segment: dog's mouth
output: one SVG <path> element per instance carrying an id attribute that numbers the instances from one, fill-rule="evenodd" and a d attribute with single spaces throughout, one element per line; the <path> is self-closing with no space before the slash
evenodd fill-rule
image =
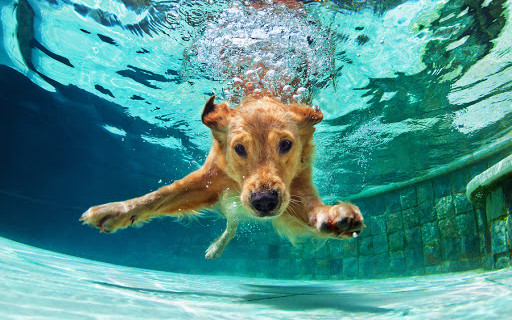
<path id="1" fill-rule="evenodd" d="M 264 218 L 272 218 L 277 216 L 281 214 L 282 210 L 281 211 L 283 201 L 282 197 L 279 191 L 274 189 L 268 189 L 264 190 L 260 190 L 256 191 L 250 193 L 249 200 L 249 204 L 251 209 L 257 217 Z"/>

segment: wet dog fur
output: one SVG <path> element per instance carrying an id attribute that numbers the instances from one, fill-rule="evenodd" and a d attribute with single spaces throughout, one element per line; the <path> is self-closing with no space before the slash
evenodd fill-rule
<path id="1" fill-rule="evenodd" d="M 158 216 L 177 216 L 186 215 L 219 203 L 221 210 L 227 220 L 226 230 L 206 251 L 206 259 L 218 258 L 235 234 L 239 222 L 246 219 L 271 219 L 277 232 L 295 242 L 298 237 L 305 235 L 316 237 L 344 239 L 360 233 L 365 226 L 359 209 L 352 204 L 341 202 L 332 206 L 326 205 L 321 201 L 312 180 L 312 161 L 314 150 L 313 138 L 314 126 L 324 118 L 319 109 L 299 104 L 286 105 L 271 97 L 246 97 L 237 108 L 230 108 L 227 103 L 216 103 L 213 95 L 205 105 L 202 115 L 202 122 L 212 130 L 213 142 L 208 158 L 200 169 L 173 183 L 141 197 L 121 202 L 115 202 L 92 207 L 79 218 L 86 224 L 108 233 L 134 225 L 138 225 Z"/>

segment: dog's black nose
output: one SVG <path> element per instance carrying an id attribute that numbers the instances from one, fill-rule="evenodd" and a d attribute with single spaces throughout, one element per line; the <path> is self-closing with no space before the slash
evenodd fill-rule
<path id="1" fill-rule="evenodd" d="M 279 198 L 277 190 L 268 190 L 270 191 L 256 192 L 252 193 L 250 201 L 252 206 L 262 217 L 269 216 L 272 211 L 276 208 L 279 202 Z"/>

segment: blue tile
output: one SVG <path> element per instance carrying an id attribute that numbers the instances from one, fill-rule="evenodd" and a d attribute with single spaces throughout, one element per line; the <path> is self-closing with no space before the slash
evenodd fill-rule
<path id="1" fill-rule="evenodd" d="M 415 207 L 418 205 L 418 201 L 417 197 L 416 188 L 414 187 L 410 187 L 400 191 L 400 201 L 402 210 L 403 210 Z"/>
<path id="2" fill-rule="evenodd" d="M 396 251 L 394 252 L 390 252 L 390 271 L 402 271 L 406 268 L 404 252 L 402 251 Z"/>
<path id="3" fill-rule="evenodd" d="M 512 215 L 512 178 L 511 180 L 504 182 L 503 188 L 505 201 L 505 205 L 507 212 L 508 215 Z"/>
<path id="4" fill-rule="evenodd" d="M 277 278 L 281 275 L 284 270 L 281 270 L 278 265 L 278 259 L 270 259 L 268 260 L 269 262 L 268 267 L 266 271 L 267 271 L 269 277 L 273 278 Z"/>
<path id="5" fill-rule="evenodd" d="M 358 245 L 357 238 L 353 239 L 348 239 L 343 241 L 344 251 L 345 258 L 346 257 L 353 257 L 358 255 Z"/>
<path id="6" fill-rule="evenodd" d="M 404 227 L 405 229 L 409 229 L 417 226 L 420 224 L 418 207 L 409 209 L 402 211 Z"/>
<path id="7" fill-rule="evenodd" d="M 451 219 L 450 219 L 439 220 L 438 225 L 441 238 L 442 239 L 446 239 L 457 238 L 458 236 L 457 227 L 455 221 Z"/>
<path id="8" fill-rule="evenodd" d="M 440 238 L 438 226 L 437 222 L 431 222 L 433 223 L 428 223 L 422 226 L 421 229 L 422 236 L 422 240 L 424 244 L 429 244 L 438 242 Z"/>
<path id="9" fill-rule="evenodd" d="M 447 273 L 450 272 L 457 272 L 464 271 L 464 266 L 461 261 L 446 261 L 442 263 L 443 267 L 443 272 Z"/>
<path id="10" fill-rule="evenodd" d="M 389 276 L 389 274 L 390 262 L 388 253 L 385 253 L 381 254 L 375 255 L 375 273 L 377 278 L 385 278 Z"/>
<path id="11" fill-rule="evenodd" d="M 425 274 L 430 275 L 434 274 L 438 274 L 442 273 L 441 266 L 435 265 L 437 266 L 431 266 L 423 268 L 425 269 Z"/>
<path id="12" fill-rule="evenodd" d="M 387 214 L 387 232 L 394 232 L 398 231 L 403 230 L 403 222 L 402 215 L 400 211 L 396 212 L 390 213 Z"/>
<path id="13" fill-rule="evenodd" d="M 359 258 L 359 277 L 362 278 L 374 278 L 376 273 L 375 262 L 375 257 L 373 256 L 362 256 L 360 257 Z"/>
<path id="14" fill-rule="evenodd" d="M 357 277 L 359 269 L 358 264 L 358 258 L 347 258 L 343 259 L 343 270 L 344 278 L 347 279 L 353 279 Z"/>
<path id="15" fill-rule="evenodd" d="M 371 217 L 371 230 L 372 235 L 377 235 L 386 233 L 387 230 L 386 225 L 386 215 L 378 215 L 380 216 L 375 216 Z"/>
<path id="16" fill-rule="evenodd" d="M 328 244 L 330 248 L 329 250 L 330 252 L 330 258 L 333 259 L 340 259 L 344 257 L 344 248 L 343 243 L 342 241 L 330 240 Z"/>
<path id="17" fill-rule="evenodd" d="M 290 270 L 291 278 L 300 278 L 302 264 L 302 260 L 298 259 L 290 259 Z"/>
<path id="18" fill-rule="evenodd" d="M 386 194 L 384 197 L 385 207 L 385 211 L 388 213 L 396 212 L 401 210 L 400 197 L 399 193 L 397 192 L 393 192 Z"/>
<path id="19" fill-rule="evenodd" d="M 459 260 L 460 258 L 460 250 L 459 239 L 446 239 L 448 240 L 444 240 L 441 242 L 441 246 L 442 256 L 443 260 Z"/>
<path id="20" fill-rule="evenodd" d="M 425 274 L 425 272 L 424 268 L 420 267 L 422 268 L 407 268 L 404 273 L 404 275 L 409 277 L 412 276 L 420 276 Z"/>
<path id="21" fill-rule="evenodd" d="M 495 269 L 495 262 L 494 257 L 495 256 L 491 255 L 483 258 L 483 261 L 484 269 L 489 270 Z"/>
<path id="22" fill-rule="evenodd" d="M 287 244 L 280 244 L 278 250 L 278 258 L 281 259 L 290 259 L 291 257 L 291 248 L 293 246 L 289 243 L 285 243 Z"/>
<path id="23" fill-rule="evenodd" d="M 322 275 L 329 275 L 330 271 L 330 263 L 329 259 L 318 259 L 316 260 L 315 271 L 315 276 Z"/>
<path id="24" fill-rule="evenodd" d="M 485 212 L 486 210 L 487 221 L 489 222 L 496 219 L 500 219 L 507 216 L 507 209 L 505 203 L 504 196 L 502 187 L 497 189 L 493 190 L 491 194 L 487 196 L 486 201 L 486 207 Z"/>
<path id="25" fill-rule="evenodd" d="M 404 245 L 404 234 L 402 231 L 394 233 L 388 235 L 388 246 L 390 251 L 392 251 L 403 250 L 405 246 Z"/>
<path id="26" fill-rule="evenodd" d="M 372 217 L 364 217 L 364 223 L 366 227 L 365 227 L 359 235 L 359 237 L 367 237 L 372 235 Z"/>
<path id="27" fill-rule="evenodd" d="M 439 220 L 453 217 L 455 215 L 455 211 L 453 203 L 453 199 L 452 195 L 448 195 L 450 196 L 443 197 L 436 200 L 435 208 L 436 210 L 437 216 Z"/>
<path id="28" fill-rule="evenodd" d="M 304 246 L 302 251 L 302 255 L 301 258 L 306 259 L 313 259 L 316 257 L 316 253 L 317 249 L 315 246 L 311 245 L 307 246 Z"/>
<path id="29" fill-rule="evenodd" d="M 475 209 L 476 218 L 477 226 L 479 232 L 484 232 L 486 227 L 487 227 L 487 220 L 485 210 L 476 208 L 478 209 Z"/>
<path id="30" fill-rule="evenodd" d="M 300 279 L 304 281 L 309 281 L 314 280 L 316 279 L 314 275 L 315 274 L 303 274 Z"/>
<path id="31" fill-rule="evenodd" d="M 447 175 L 439 177 L 433 180 L 434 192 L 435 199 L 436 198 L 438 198 L 445 197 L 451 194 L 451 190 L 450 177 Z"/>
<path id="32" fill-rule="evenodd" d="M 304 259 L 302 260 L 301 273 L 303 275 L 310 275 L 314 274 L 315 268 L 316 263 L 314 259 Z"/>
<path id="33" fill-rule="evenodd" d="M 268 251 L 269 249 L 268 255 L 269 259 L 278 259 L 279 257 L 279 245 L 275 244 L 271 245 L 269 245 Z"/>
<path id="34" fill-rule="evenodd" d="M 511 267 L 511 261 L 510 256 L 509 254 L 505 254 L 497 257 L 496 256 L 495 268 L 498 269 L 507 268 Z"/>
<path id="35" fill-rule="evenodd" d="M 338 275 L 336 274 L 342 275 L 343 273 L 343 259 L 332 259 L 329 261 L 330 265 L 330 275 Z"/>
<path id="36" fill-rule="evenodd" d="M 362 200 L 356 201 L 354 204 L 358 206 L 360 208 L 361 212 L 365 218 L 367 217 L 371 217 L 383 214 L 385 210 L 385 203 L 378 197 L 372 197 Z"/>
<path id="37" fill-rule="evenodd" d="M 437 219 L 437 215 L 434 204 L 432 203 L 425 203 L 418 206 L 418 213 L 421 225 L 422 224 L 423 224 L 436 221 Z"/>
<path id="38" fill-rule="evenodd" d="M 506 222 L 501 220 L 497 220 L 492 222 L 491 234 L 491 238 L 492 248 L 493 254 L 497 254 L 502 253 L 508 250 L 507 237 L 506 226 Z"/>
<path id="39" fill-rule="evenodd" d="M 420 247 L 415 249 L 406 249 L 405 252 L 406 262 L 406 266 L 408 269 L 415 268 L 422 268 L 423 266 L 423 251 Z"/>
<path id="40" fill-rule="evenodd" d="M 506 226 L 508 239 L 509 249 L 512 249 L 512 219 L 509 214 L 509 216 L 507 218 L 507 222 Z"/>
<path id="41" fill-rule="evenodd" d="M 463 258 L 473 258 L 478 257 L 482 254 L 480 250 L 480 243 L 478 235 L 470 235 L 468 236 L 462 237 L 461 242 L 461 254 Z"/>
<path id="42" fill-rule="evenodd" d="M 251 248 L 253 252 L 253 257 L 257 259 L 268 259 L 269 257 L 269 246 L 267 245 L 255 245 L 251 247 Z"/>
<path id="43" fill-rule="evenodd" d="M 419 227 L 416 227 L 405 231 L 406 247 L 406 248 L 410 249 L 422 247 L 422 240 L 421 231 Z"/>
<path id="44" fill-rule="evenodd" d="M 382 235 L 373 236 L 373 249 L 375 254 L 383 253 L 388 251 L 388 238 L 386 234 L 382 234 Z"/>
<path id="45" fill-rule="evenodd" d="M 329 249 L 331 248 L 326 244 L 325 244 L 318 248 L 315 248 L 314 253 L 315 251 L 314 257 L 317 259 L 325 259 L 329 258 L 330 254 Z"/>
<path id="46" fill-rule="evenodd" d="M 441 251 L 439 243 L 435 242 L 427 245 L 423 247 L 424 261 L 424 265 L 427 266 L 433 266 L 439 264 L 441 261 Z"/>
<path id="47" fill-rule="evenodd" d="M 303 258 L 303 249 L 302 245 L 298 245 L 296 246 L 292 245 L 290 248 L 290 257 L 293 259 L 299 259 Z"/>
<path id="48" fill-rule="evenodd" d="M 451 177 L 451 183 L 452 191 L 453 193 L 460 192 L 462 192 L 461 193 L 466 191 L 467 184 L 469 183 L 467 172 L 465 168 L 463 169 L 452 172 Z"/>
<path id="49" fill-rule="evenodd" d="M 373 253 L 373 242 L 371 237 L 367 238 L 359 239 L 359 255 L 372 255 Z"/>
<path id="50" fill-rule="evenodd" d="M 418 204 L 427 204 L 431 205 L 433 204 L 434 196 L 433 186 L 431 180 L 429 180 L 416 185 L 417 193 Z"/>
<path id="51" fill-rule="evenodd" d="M 456 219 L 458 231 L 460 236 L 465 236 L 467 235 L 476 233 L 477 229 L 476 226 L 476 222 L 475 215 L 473 211 L 470 211 L 470 212 L 457 216 Z"/>
<path id="52" fill-rule="evenodd" d="M 466 193 L 462 193 L 458 194 L 454 194 L 452 195 L 454 204 L 455 212 L 455 214 L 459 215 L 463 213 L 469 212 L 471 211 L 472 212 L 474 208 L 467 198 Z"/>

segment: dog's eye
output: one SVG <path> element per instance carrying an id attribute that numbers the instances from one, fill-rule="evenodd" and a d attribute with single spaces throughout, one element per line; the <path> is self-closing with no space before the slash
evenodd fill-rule
<path id="1" fill-rule="evenodd" d="M 284 139 L 286 140 L 281 140 L 279 144 L 279 152 L 282 154 L 286 153 L 290 150 L 292 146 L 292 142 L 289 140 Z"/>
<path id="2" fill-rule="evenodd" d="M 245 148 L 242 144 L 238 144 L 234 146 L 234 151 L 241 157 L 246 157 L 247 155 L 247 153 Z"/>

